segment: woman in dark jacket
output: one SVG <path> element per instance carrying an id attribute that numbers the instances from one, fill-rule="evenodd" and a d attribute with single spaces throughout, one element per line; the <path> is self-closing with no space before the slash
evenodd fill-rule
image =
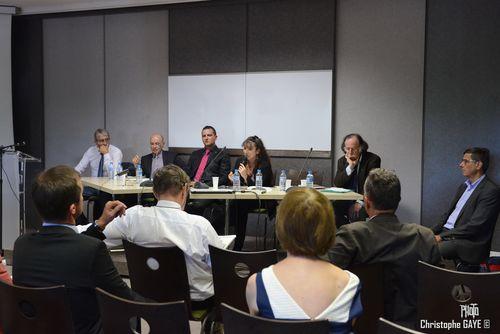
<path id="1" fill-rule="evenodd" d="M 274 187 L 274 178 L 270 160 L 262 140 L 257 136 L 249 136 L 242 144 L 244 156 L 238 158 L 232 171 L 228 176 L 229 181 L 232 185 L 234 170 L 238 170 L 240 177 L 240 184 L 243 186 L 255 186 L 257 170 L 260 169 L 263 177 L 263 187 Z M 259 208 L 259 200 L 241 200 L 234 203 L 233 208 L 233 212 L 232 217 L 237 216 L 236 227 L 236 237 L 234 249 L 238 251 L 242 249 L 245 238 L 248 211 Z M 275 208 L 275 202 L 266 201 L 266 208 Z"/>

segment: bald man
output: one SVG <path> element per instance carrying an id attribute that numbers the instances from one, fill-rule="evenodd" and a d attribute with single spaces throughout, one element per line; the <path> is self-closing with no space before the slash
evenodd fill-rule
<path id="1" fill-rule="evenodd" d="M 177 155 L 177 153 L 171 152 L 164 150 L 165 142 L 164 138 L 161 134 L 157 133 L 153 133 L 150 137 L 150 145 L 151 153 L 147 155 L 143 156 L 139 159 L 138 155 L 134 156 L 132 160 L 135 166 L 140 162 L 143 172 L 143 176 L 148 178 L 152 178 L 156 170 L 160 168 L 169 164 L 175 164 L 185 170 L 185 165 L 181 159 Z"/>

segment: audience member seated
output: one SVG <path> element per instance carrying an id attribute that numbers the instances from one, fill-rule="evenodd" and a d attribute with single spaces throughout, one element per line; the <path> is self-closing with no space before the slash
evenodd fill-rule
<path id="1" fill-rule="evenodd" d="M 373 169 L 381 167 L 381 160 L 379 156 L 368 151 L 369 145 L 359 134 L 353 133 L 345 136 L 341 145 L 341 149 L 345 154 L 337 161 L 337 171 L 334 180 L 334 185 L 337 187 L 346 188 L 358 193 L 363 194 L 363 186 L 369 172 Z M 334 206 L 336 221 L 338 227 L 350 222 L 350 221 L 365 220 L 367 217 L 363 201 L 335 201 Z"/>
<path id="2" fill-rule="evenodd" d="M 275 265 L 269 267 L 249 278 L 246 291 L 247 301 L 251 314 L 274 319 L 326 319 L 331 321 L 331 333 L 351 333 L 353 320 L 361 315 L 360 286 L 358 277 L 321 259 L 320 256 L 325 254 L 335 241 L 335 223 L 331 204 L 326 197 L 314 189 L 301 188 L 289 192 L 279 204 L 276 221 L 276 234 L 282 246 L 287 252 L 287 258 Z"/>
<path id="3" fill-rule="evenodd" d="M 270 187 L 274 186 L 274 178 L 270 160 L 262 140 L 256 136 L 249 136 L 242 144 L 244 156 L 237 159 L 233 170 L 238 170 L 240 177 L 240 184 L 243 186 L 255 186 L 255 180 L 258 168 L 262 173 L 264 187 Z M 246 200 L 244 201 L 234 201 L 232 208 L 232 217 L 235 216 L 236 236 L 234 250 L 240 251 L 244 244 L 248 214 L 250 210 L 259 208 L 261 204 L 271 211 L 270 215 L 274 215 L 276 203 L 273 201 L 265 201 L 260 204 L 258 200 Z M 233 178 L 234 174 L 232 170 L 228 176 L 229 185 L 233 183 Z"/>
<path id="4" fill-rule="evenodd" d="M 12 281 L 11 277 L 8 272 L 3 263 L 3 259 L 1 255 L 0 256 L 0 280 L 8 283 L 12 283 Z"/>
<path id="5" fill-rule="evenodd" d="M 104 129 L 97 129 L 94 133 L 94 145 L 87 149 L 82 158 L 75 168 L 75 169 L 80 175 L 84 173 L 86 169 L 90 166 L 90 173 L 91 177 L 99 177 L 108 176 L 108 166 L 111 161 L 116 169 L 118 165 L 122 160 L 123 155 L 120 149 L 110 144 L 111 139 L 108 131 Z M 104 204 L 112 197 L 91 187 L 84 187 L 83 194 L 85 197 L 98 196 L 99 200 L 94 202 L 93 217 L 98 217 L 101 215 Z"/>
<path id="6" fill-rule="evenodd" d="M 37 209 L 43 220 L 43 225 L 38 232 L 24 234 L 15 241 L 13 253 L 13 276 L 15 285 L 31 287 L 43 287 L 62 285 L 66 287 L 76 333 L 102 333 L 99 309 L 95 293 L 95 286 L 123 298 L 144 301 L 140 296 L 131 291 L 119 275 L 111 259 L 105 244 L 97 238 L 78 233 L 74 220 L 81 214 L 83 205 L 82 184 L 78 174 L 70 166 L 56 166 L 41 173 L 35 180 L 32 191 L 33 200 Z M 122 203 L 115 201 L 106 203 L 102 216 L 85 233 L 91 235 L 99 235 L 102 228 L 117 215 L 123 214 L 125 207 Z"/>
<path id="7" fill-rule="evenodd" d="M 370 172 L 364 186 L 364 201 L 369 220 L 356 222 L 342 226 L 337 232 L 335 244 L 329 252 L 330 261 L 342 268 L 347 268 L 360 264 L 385 263 L 387 267 L 384 284 L 386 288 L 384 292 L 384 317 L 391 321 L 398 322 L 408 327 L 414 327 L 416 319 L 417 287 L 417 264 L 419 260 L 433 264 L 440 264 L 441 258 L 438 247 L 431 230 L 420 225 L 401 223 L 395 214 L 401 198 L 401 188 L 399 179 L 394 172 L 378 168 Z"/>
<path id="8" fill-rule="evenodd" d="M 135 206 L 126 210 L 126 214 L 116 218 L 106 226 L 104 233 L 107 238 L 106 243 L 110 246 L 120 245 L 123 239 L 145 247 L 162 247 L 177 246 L 184 252 L 188 274 L 193 310 L 210 308 L 213 304 L 214 292 L 208 245 L 223 248 L 222 243 L 216 232 L 208 221 L 200 216 L 188 214 L 184 210 L 189 191 L 190 180 L 186 173 L 178 166 L 171 164 L 157 169 L 153 179 L 153 192 L 158 201 L 157 205 L 152 207 Z"/>
<path id="9" fill-rule="evenodd" d="M 186 172 L 192 181 L 191 185 L 196 187 L 200 186 L 212 186 L 212 177 L 219 177 L 219 186 L 223 186 L 227 184 L 227 176 L 230 170 L 230 158 L 226 151 L 222 150 L 216 146 L 217 133 L 214 127 L 208 125 L 202 128 L 201 136 L 204 148 L 192 152 L 188 161 Z M 222 233 L 224 228 L 224 203 L 219 200 L 213 200 L 206 199 L 202 200 L 193 200 L 189 201 L 186 208 L 186 212 L 193 214 L 202 215 L 210 221 L 218 233 Z"/>
<path id="10" fill-rule="evenodd" d="M 489 255 L 492 236 L 500 209 L 500 188 L 485 175 L 489 165 L 489 149 L 475 147 L 466 149 L 459 165 L 462 171 L 463 176 L 467 178 L 464 184 L 460 185 L 453 199 L 449 208 L 440 221 L 433 229 L 442 255 L 446 259 L 450 259 L 469 264 L 478 264 L 487 259 Z"/>
<path id="11" fill-rule="evenodd" d="M 11 277 L 8 272 L 3 263 L 3 259 L 1 255 L 0 256 L 0 280 L 7 283 L 12 284 L 12 280 Z M 0 324 L 0 334 L 2 334 L 3 333 L 1 323 Z"/>
<path id="12" fill-rule="evenodd" d="M 152 178 L 156 170 L 160 168 L 169 164 L 174 164 L 184 169 L 185 167 L 183 162 L 177 154 L 177 153 L 168 151 L 163 149 L 165 145 L 165 141 L 162 135 L 157 133 L 153 133 L 150 137 L 150 145 L 151 153 L 143 156 L 140 159 L 138 155 L 134 156 L 132 161 L 136 168 L 140 162 L 143 173 L 143 176 L 147 178 Z"/>

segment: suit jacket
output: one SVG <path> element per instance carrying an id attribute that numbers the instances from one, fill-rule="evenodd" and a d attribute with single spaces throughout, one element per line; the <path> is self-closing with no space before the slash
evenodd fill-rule
<path id="1" fill-rule="evenodd" d="M 334 244 L 328 255 L 332 263 L 344 269 L 360 264 L 385 263 L 384 276 L 384 308 L 385 316 L 389 319 L 413 327 L 416 321 L 417 301 L 417 264 L 419 260 L 433 264 L 438 264 L 442 261 L 438 246 L 431 230 L 423 226 L 415 224 L 402 224 L 394 214 L 383 214 L 374 217 L 368 221 L 356 222 L 339 227 Z"/>
<path id="2" fill-rule="evenodd" d="M 219 177 L 219 185 L 227 185 L 227 177 L 230 171 L 230 160 L 228 155 L 225 151 L 219 155 L 217 154 L 222 150 L 215 146 L 214 146 L 209 156 L 207 164 L 203 173 L 200 181 L 207 184 L 211 186 L 212 184 L 212 177 L 217 176 Z M 188 164 L 186 171 L 191 179 L 193 181 L 197 171 L 203 157 L 205 153 L 205 148 L 193 151 L 189 159 Z"/>
<path id="3" fill-rule="evenodd" d="M 444 239 L 454 239 L 456 246 L 458 255 L 460 259 L 469 263 L 474 264 L 480 263 L 489 257 L 492 236 L 494 231 L 496 222 L 500 209 L 500 188 L 486 176 L 479 184 L 466 203 L 459 214 L 453 229 L 449 230 L 442 229 L 446 223 L 449 216 L 454 210 L 456 205 L 466 188 L 466 184 L 462 184 L 458 189 L 447 212 L 443 215 L 439 223 L 433 227 L 434 234 L 438 234 Z"/>
<path id="4" fill-rule="evenodd" d="M 185 169 L 185 165 L 184 163 L 177 154 L 178 153 L 162 150 L 163 165 L 165 166 L 169 164 L 174 164 L 178 166 L 183 169 Z M 141 157 L 141 165 L 143 172 L 143 177 L 151 178 L 152 163 L 153 155 L 152 153 Z"/>
<path id="5" fill-rule="evenodd" d="M 13 254 L 13 269 L 14 283 L 21 286 L 38 287 L 45 287 L 57 285 L 65 285 L 71 310 L 76 333 L 102 333 L 99 309 L 95 293 L 95 287 L 99 287 L 113 294 L 123 298 L 141 300 L 142 298 L 131 291 L 123 281 L 115 268 L 105 244 L 100 240 L 86 235 L 78 234 L 72 229 L 62 226 L 49 226 L 41 228 L 39 232 L 31 233 L 20 236 L 15 242 Z"/>
<path id="6" fill-rule="evenodd" d="M 359 163 L 359 167 L 357 167 L 358 188 L 356 192 L 363 194 L 364 192 L 364 184 L 366 179 L 368 175 L 371 170 L 376 168 L 380 168 L 381 164 L 381 160 L 379 156 L 370 152 L 366 152 L 362 154 L 361 160 Z M 346 168 L 348 165 L 347 159 L 343 156 L 338 160 L 337 165 L 337 171 L 334 180 L 334 184 L 336 187 L 347 188 L 352 180 L 355 174 L 347 175 Z"/>

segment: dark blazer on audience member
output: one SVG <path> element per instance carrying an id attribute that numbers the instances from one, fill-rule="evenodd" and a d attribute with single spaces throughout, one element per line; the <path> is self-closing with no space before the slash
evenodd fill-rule
<path id="1" fill-rule="evenodd" d="M 128 299 L 145 300 L 128 288 L 119 275 L 112 261 L 105 244 L 96 238 L 80 234 L 65 226 L 50 226 L 41 228 L 39 232 L 25 234 L 19 237 L 15 242 L 13 254 L 13 270 L 14 284 L 31 287 L 45 287 L 57 285 L 65 285 L 68 293 L 68 297 L 76 333 L 102 333 L 99 309 L 95 293 L 95 287 L 99 287 L 115 295 Z"/>
<path id="2" fill-rule="evenodd" d="M 178 166 L 183 169 L 187 169 L 184 163 L 177 154 L 177 153 L 164 150 L 162 151 L 163 165 L 165 166 L 169 164 L 174 164 Z M 152 153 L 141 157 L 141 165 L 143 172 L 143 177 L 151 178 L 152 163 L 153 155 Z"/>
<path id="3" fill-rule="evenodd" d="M 381 164 L 381 160 L 379 156 L 373 153 L 369 152 L 363 152 L 361 160 L 357 169 L 358 185 L 358 193 L 363 194 L 364 192 L 364 184 L 366 179 L 368 175 L 371 170 L 376 168 L 380 168 Z M 337 187 L 348 188 L 354 175 L 353 172 L 351 175 L 347 175 L 346 170 L 348 163 L 346 157 L 342 156 L 337 163 L 337 170 L 336 174 L 334 178 L 334 185 Z"/>
<path id="4" fill-rule="evenodd" d="M 400 223 L 396 215 L 390 214 L 380 214 L 366 222 L 362 221 L 344 225 L 337 232 L 334 246 L 329 252 L 329 257 L 332 263 L 344 269 L 360 264 L 387 263 L 384 278 L 384 300 L 385 316 L 389 319 L 413 327 L 416 321 L 417 287 L 417 264 L 419 260 L 433 264 L 441 263 L 441 256 L 434 235 L 430 229 L 420 225 Z"/>
<path id="5" fill-rule="evenodd" d="M 500 209 L 500 188 L 486 176 L 473 192 L 460 213 L 453 229 L 446 231 L 443 228 L 446 223 L 448 218 L 454 210 L 456 205 L 466 188 L 466 184 L 462 184 L 455 195 L 448 210 L 442 217 L 439 223 L 433 227 L 434 234 L 438 234 L 444 239 L 454 239 L 459 258 L 469 263 L 474 264 L 480 263 L 489 257 L 491 241 Z"/>
<path id="6" fill-rule="evenodd" d="M 227 152 L 223 152 L 218 156 L 221 149 L 216 146 L 214 146 L 209 156 L 207 164 L 203 174 L 200 181 L 211 186 L 212 184 L 212 177 L 217 176 L 219 177 L 219 185 L 227 185 L 227 176 L 230 171 L 230 160 Z M 187 165 L 186 171 L 190 178 L 193 180 L 206 150 L 203 148 L 192 152 Z M 218 159 L 214 161 L 216 155 Z"/>

